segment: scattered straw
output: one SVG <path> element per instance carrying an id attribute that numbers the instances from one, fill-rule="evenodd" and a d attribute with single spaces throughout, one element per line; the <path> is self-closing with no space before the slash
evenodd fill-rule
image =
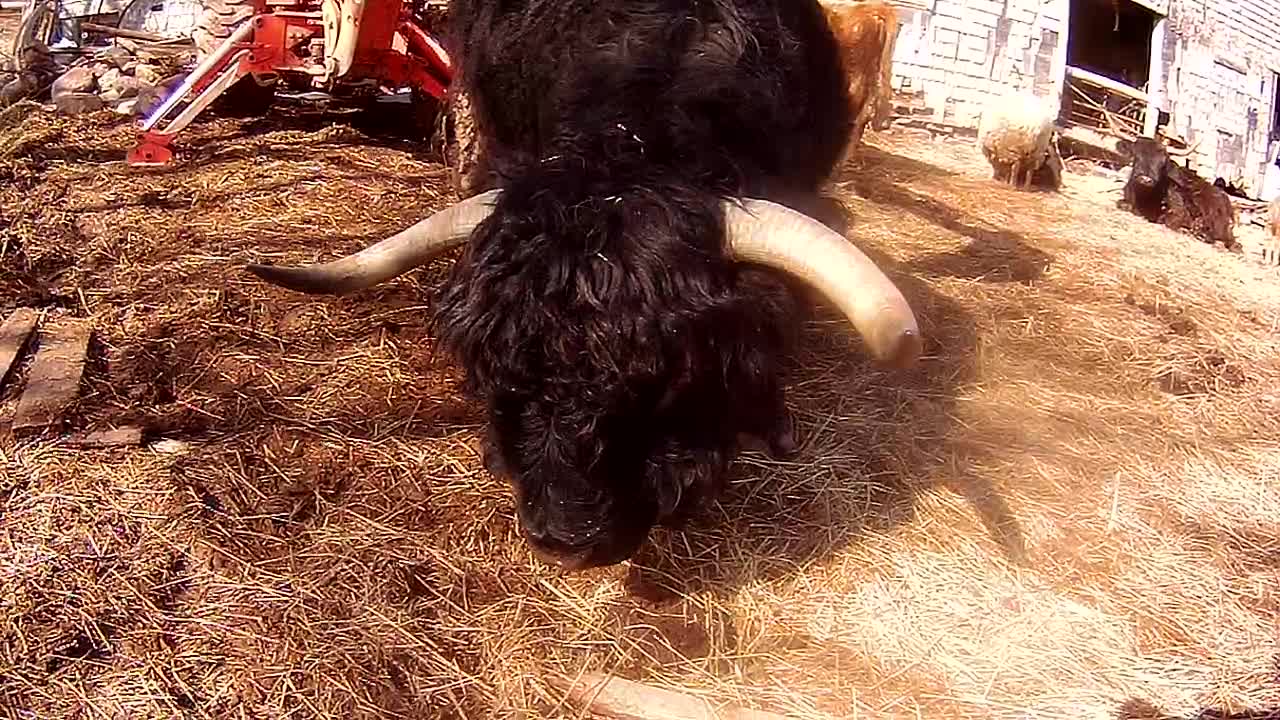
<path id="1" fill-rule="evenodd" d="M 549 681 L 599 669 L 798 717 L 1110 718 L 1132 697 L 1184 716 L 1206 707 L 1280 708 L 1275 622 L 1280 474 L 1276 274 L 1115 211 L 1112 195 L 1071 174 L 1064 195 L 1024 194 L 993 184 L 972 146 L 879 134 L 852 161 L 839 182 L 855 241 L 884 259 L 917 309 L 928 343 L 921 368 L 897 375 L 874 368 L 831 313 L 809 323 L 791 394 L 805 447 L 793 463 L 745 456 L 727 498 L 682 532 L 661 532 L 633 565 L 565 577 L 531 559 L 516 530 L 508 490 L 482 472 L 476 452 L 480 412 L 457 391 L 458 370 L 433 354 L 422 320 L 447 259 L 370 291 L 335 300 L 300 296 L 259 283 L 238 269 L 249 259 L 308 260 L 344 254 L 450 201 L 442 168 L 415 148 L 301 120 L 209 121 L 193 129 L 173 170 L 132 172 L 120 163 L 132 135 L 114 118 L 57 118 L 39 112 L 22 119 L 20 147 L 5 159 L 27 179 L 0 187 L 0 312 L 26 303 L 93 318 L 100 331 L 74 427 L 144 423 L 159 440 L 140 450 L 62 451 L 42 442 L 0 443 L 0 707 L 24 717 L 576 717 Z M 0 396 L 0 418 L 12 412 L 15 391 Z"/>

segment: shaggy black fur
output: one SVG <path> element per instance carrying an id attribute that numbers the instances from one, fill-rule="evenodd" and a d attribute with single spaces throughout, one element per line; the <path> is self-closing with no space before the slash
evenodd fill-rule
<path id="1" fill-rule="evenodd" d="M 1119 208 L 1136 214 L 1151 222 L 1165 225 L 1174 230 L 1185 231 L 1210 244 L 1220 242 L 1229 250 L 1237 247 L 1233 232 L 1234 212 L 1227 194 L 1192 171 L 1175 163 L 1160 143 L 1151 138 L 1141 137 L 1134 141 L 1122 140 L 1117 143 L 1117 149 L 1132 160 L 1132 169 L 1123 191 L 1123 198 L 1116 203 Z"/>
<path id="2" fill-rule="evenodd" d="M 671 522 L 717 491 L 741 433 L 764 437 L 777 455 L 794 451 L 779 374 L 799 310 L 787 280 L 763 269 L 738 266 L 724 253 L 721 199 L 748 196 L 785 199 L 815 195 L 841 156 L 850 120 L 844 75 L 834 39 L 815 0 L 456 0 L 451 4 L 452 53 L 461 59 L 458 75 L 472 99 L 487 185 L 505 190 L 495 212 L 476 232 L 445 286 L 434 322 L 444 345 L 467 367 L 469 387 L 489 404 L 490 435 L 485 464 L 514 485 L 522 528 L 537 552 L 572 569 L 611 564 L 631 557 L 655 523 Z"/>

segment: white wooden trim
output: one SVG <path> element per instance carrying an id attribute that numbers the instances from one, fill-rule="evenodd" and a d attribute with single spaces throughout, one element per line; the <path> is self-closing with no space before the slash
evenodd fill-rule
<path id="1" fill-rule="evenodd" d="M 1066 70 L 1067 76 L 1077 78 L 1140 101 L 1149 102 L 1149 93 L 1084 69 L 1067 65 Z"/>
<path id="2" fill-rule="evenodd" d="M 1165 92 L 1165 83 L 1163 59 L 1166 28 L 1168 20 L 1162 17 L 1156 23 L 1153 30 L 1149 63 L 1149 72 L 1147 105 L 1144 120 L 1144 134 L 1148 137 L 1155 137 L 1158 125 L 1160 105 Z"/>
<path id="3" fill-rule="evenodd" d="M 1059 17 L 1061 21 L 1061 27 L 1059 32 L 1058 45 L 1055 50 L 1051 66 L 1051 72 L 1053 76 L 1053 90 L 1058 100 L 1058 106 L 1060 110 L 1065 105 L 1067 96 L 1066 77 L 1068 61 L 1068 48 L 1070 37 L 1071 0 L 1059 0 L 1060 6 Z"/>
<path id="4" fill-rule="evenodd" d="M 1130 2 L 1146 9 L 1158 15 L 1163 19 L 1167 16 L 1167 3 L 1161 3 L 1156 0 L 1127 0 Z"/>

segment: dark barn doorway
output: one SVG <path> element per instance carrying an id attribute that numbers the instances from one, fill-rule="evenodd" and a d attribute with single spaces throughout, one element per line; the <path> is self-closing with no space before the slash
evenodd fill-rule
<path id="1" fill-rule="evenodd" d="M 1149 79 L 1152 35 L 1160 16 L 1149 9 L 1130 0 L 1070 0 L 1067 64 L 1095 73 L 1137 89 L 1142 89 Z"/>
<path id="2" fill-rule="evenodd" d="M 1069 7 L 1067 54 L 1067 75 L 1061 119 L 1068 124 L 1080 125 L 1123 136 L 1143 134 L 1148 102 L 1153 36 L 1162 17 L 1151 9 L 1133 0 L 1070 0 Z"/>

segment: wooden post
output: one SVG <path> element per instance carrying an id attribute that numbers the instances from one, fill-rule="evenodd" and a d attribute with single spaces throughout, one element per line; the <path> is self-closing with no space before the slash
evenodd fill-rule
<path id="1" fill-rule="evenodd" d="M 1067 79 L 1068 53 L 1068 47 L 1070 32 L 1071 0 L 1058 0 L 1061 29 L 1058 36 L 1058 43 L 1054 50 L 1054 54 L 1050 67 L 1052 78 L 1053 92 L 1057 99 L 1059 114 L 1063 112 L 1068 96 Z"/>
<path id="2" fill-rule="evenodd" d="M 1147 94 L 1147 102 L 1144 120 L 1144 135 L 1154 138 L 1157 132 L 1160 109 L 1165 92 L 1165 82 L 1163 61 L 1164 51 L 1164 45 L 1167 23 L 1167 17 L 1161 17 L 1155 25 L 1152 36 Z"/>

